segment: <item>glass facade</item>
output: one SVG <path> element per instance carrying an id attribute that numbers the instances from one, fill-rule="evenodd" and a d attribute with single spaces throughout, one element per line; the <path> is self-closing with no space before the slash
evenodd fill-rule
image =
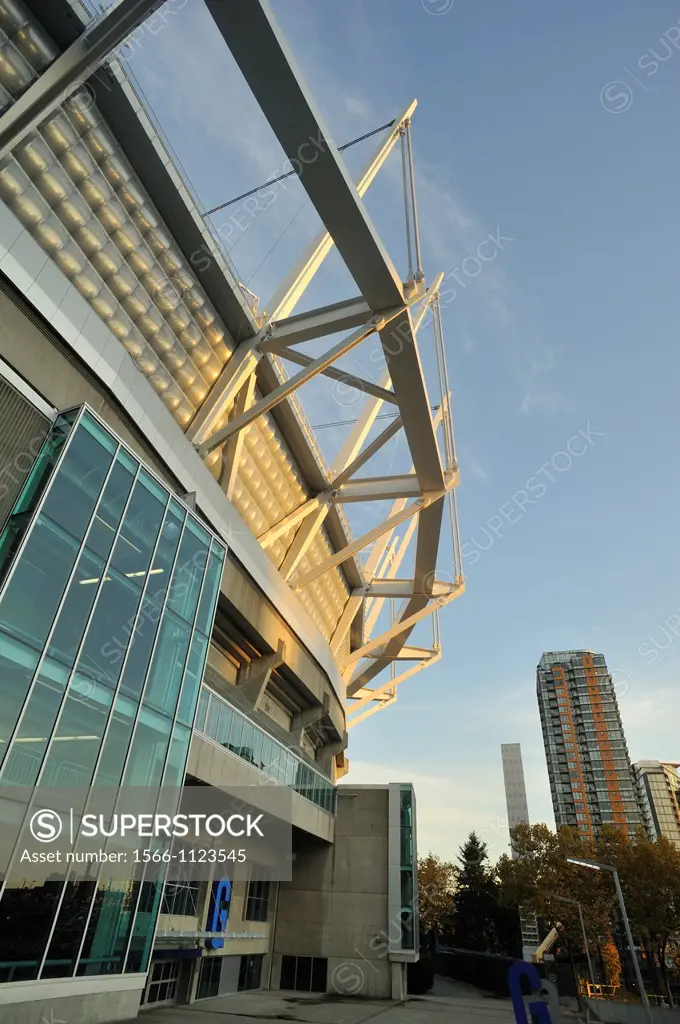
<path id="1" fill-rule="evenodd" d="M 25 815 L 17 819 L 12 787 L 181 786 L 225 556 L 225 548 L 91 412 L 84 408 L 58 418 L 0 536 L 0 819 L 17 834 L 17 847 L 26 827 Z M 66 870 L 57 871 L 42 885 L 31 881 L 30 868 L 11 860 L 0 890 L 0 982 L 146 970 L 161 896 L 161 885 L 121 878 L 117 886 L 99 887 L 95 865 L 90 880 L 70 881 Z"/>
<path id="2" fill-rule="evenodd" d="M 400 922 L 401 936 L 401 950 L 416 950 L 418 946 L 417 866 L 414 851 L 414 821 L 413 790 L 410 785 L 402 785 L 400 789 L 399 797 L 400 831 L 400 878 L 401 900 Z"/>
<path id="3" fill-rule="evenodd" d="M 225 700 L 207 688 L 203 686 L 194 726 L 195 730 L 247 761 L 269 778 L 292 789 L 330 813 L 336 813 L 336 790 L 331 781 L 282 744 L 278 742 L 234 708 Z"/>

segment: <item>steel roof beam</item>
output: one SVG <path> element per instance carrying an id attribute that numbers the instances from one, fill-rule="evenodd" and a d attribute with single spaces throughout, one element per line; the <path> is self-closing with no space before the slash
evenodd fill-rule
<path id="1" fill-rule="evenodd" d="M 397 398 L 393 391 L 388 390 L 370 381 L 331 366 L 321 371 L 321 375 L 339 381 L 348 387 L 352 387 L 357 390 L 391 404 L 397 404 Z M 278 351 L 279 358 L 285 359 L 304 367 L 308 366 L 314 362 L 314 358 L 289 348 L 284 348 Z"/>
<path id="2" fill-rule="evenodd" d="M 321 527 L 329 511 L 330 503 L 326 501 L 313 511 L 301 524 L 279 570 L 287 582 L 295 572 L 300 562 L 307 552 L 311 544 Z"/>
<path id="3" fill-rule="evenodd" d="M 372 317 L 374 313 L 363 298 L 359 297 L 326 306 L 283 319 L 269 322 L 272 339 L 263 345 L 263 351 L 279 352 L 281 346 L 292 345 L 358 327 Z"/>
<path id="4" fill-rule="evenodd" d="M 233 500 L 234 491 L 237 481 L 238 472 L 244 448 L 246 432 L 242 431 L 231 438 L 224 447 L 222 455 L 222 472 L 220 483 L 229 501 Z M 233 412 L 234 417 L 239 416 L 251 406 L 254 400 L 256 383 L 256 377 L 253 372 L 248 378 L 238 394 L 234 403 Z"/>
<path id="5" fill-rule="evenodd" d="M 72 93 L 86 82 L 110 53 L 126 39 L 132 31 L 161 5 L 165 0 L 121 0 L 90 24 L 83 32 L 0 117 L 0 160 L 4 157 L 48 116 Z"/>
<path id="6" fill-rule="evenodd" d="M 354 695 L 361 698 L 355 703 L 347 707 L 347 729 L 351 727 L 392 703 L 396 700 L 396 687 L 422 670 L 440 661 L 443 653 L 439 651 L 432 656 L 427 658 L 403 672 L 395 678 L 388 681 L 375 689 L 364 692 L 366 688 L 362 688 Z M 361 709 L 372 703 L 375 705 L 358 714 Z"/>
<path id="7" fill-rule="evenodd" d="M 204 441 L 196 445 L 199 455 L 203 458 L 260 416 L 270 411 L 300 387 L 365 340 L 370 334 L 379 329 L 384 321 L 384 317 L 376 317 L 342 340 L 321 356 L 315 359 L 305 368 L 266 394 L 249 409 L 212 434 Z M 399 311 L 392 311 L 393 316 Z"/>
<path id="8" fill-rule="evenodd" d="M 294 582 L 294 590 L 300 590 L 314 580 L 336 566 L 341 564 L 384 534 L 390 532 L 402 522 L 417 514 L 422 515 L 422 511 L 432 502 L 440 498 L 436 495 L 428 495 L 418 499 L 410 505 L 406 505 L 402 510 L 377 525 L 316 566 L 301 578 Z"/>
<path id="9" fill-rule="evenodd" d="M 331 483 L 331 487 L 335 489 L 340 487 L 353 477 L 355 473 L 392 439 L 402 427 L 401 417 L 397 416 L 374 440 L 363 449 Z"/>
<path id="10" fill-rule="evenodd" d="M 309 516 L 313 514 L 322 505 L 329 506 L 330 500 L 330 492 L 322 492 L 306 501 L 258 536 L 258 540 L 262 547 L 266 549 L 274 542 Z"/>
<path id="11" fill-rule="evenodd" d="M 216 424 L 234 402 L 249 377 L 253 375 L 262 356 L 259 347 L 260 335 L 241 344 L 226 364 L 186 431 L 186 435 L 196 446 L 208 437 Z"/>
<path id="12" fill-rule="evenodd" d="M 268 121 L 291 162 L 341 256 L 370 308 L 379 310 L 404 305 L 404 287 L 368 215 L 355 186 L 313 100 L 304 85 L 293 56 L 278 29 L 267 0 L 206 0 L 207 6 Z M 423 492 L 444 488 L 443 472 L 410 314 L 407 309 L 379 332 L 415 465 Z M 253 40 L 257 40 L 258 59 L 253 61 Z"/>
<path id="13" fill-rule="evenodd" d="M 377 579 L 362 587 L 356 588 L 352 591 L 353 596 L 364 596 L 378 599 L 395 598 L 410 598 L 417 593 L 415 579 Z M 439 580 L 433 579 L 428 586 L 428 595 L 434 597 L 440 597 L 447 596 L 455 590 L 455 584 L 450 581 Z"/>
<path id="14" fill-rule="evenodd" d="M 338 504 L 361 501 L 370 501 L 389 500 L 397 498 L 413 498 L 420 497 L 422 493 L 417 476 L 413 473 L 386 477 L 363 478 L 345 483 L 333 493 L 333 502 Z"/>

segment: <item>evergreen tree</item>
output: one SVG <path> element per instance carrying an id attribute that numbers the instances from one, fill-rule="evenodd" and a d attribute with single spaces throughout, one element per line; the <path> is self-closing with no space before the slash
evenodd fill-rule
<path id="1" fill-rule="evenodd" d="M 498 946 L 497 937 L 497 918 L 498 914 L 497 885 L 488 860 L 487 847 L 473 831 L 462 847 L 458 858 L 460 865 L 457 887 L 453 897 L 452 915 L 455 945 L 460 948 L 485 952 L 495 952 Z"/>

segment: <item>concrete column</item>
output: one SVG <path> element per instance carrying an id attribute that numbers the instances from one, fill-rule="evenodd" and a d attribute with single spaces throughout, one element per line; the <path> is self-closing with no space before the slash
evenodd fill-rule
<path id="1" fill-rule="evenodd" d="M 254 708 L 258 707 L 263 697 L 272 672 L 284 663 L 286 646 L 284 640 L 278 640 L 277 650 L 271 654 L 263 656 L 251 662 L 248 673 L 244 678 L 237 681 L 238 688 L 252 704 Z"/>

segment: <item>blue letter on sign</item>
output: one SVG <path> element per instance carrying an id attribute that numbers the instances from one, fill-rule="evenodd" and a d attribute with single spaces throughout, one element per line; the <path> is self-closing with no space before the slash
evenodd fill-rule
<path id="1" fill-rule="evenodd" d="M 231 895 L 231 884 L 229 880 L 224 879 L 218 883 L 215 883 L 211 900 L 211 911 L 209 917 L 209 925 L 208 930 L 212 932 L 224 932 L 227 925 Z M 224 938 L 209 938 L 206 942 L 207 947 L 211 949 L 223 948 L 224 944 Z"/>
<path id="2" fill-rule="evenodd" d="M 515 1017 L 517 1024 L 529 1024 L 521 987 L 521 978 L 524 977 L 529 981 L 533 996 L 537 996 L 546 986 L 534 965 L 523 961 L 518 961 L 511 966 L 508 975 L 509 986 Z M 536 1018 L 538 1024 L 551 1024 L 551 1016 L 547 1004 L 539 998 L 529 1003 L 528 1007 L 530 1014 Z M 552 1024 L 559 1024 L 555 1020 Z"/>

